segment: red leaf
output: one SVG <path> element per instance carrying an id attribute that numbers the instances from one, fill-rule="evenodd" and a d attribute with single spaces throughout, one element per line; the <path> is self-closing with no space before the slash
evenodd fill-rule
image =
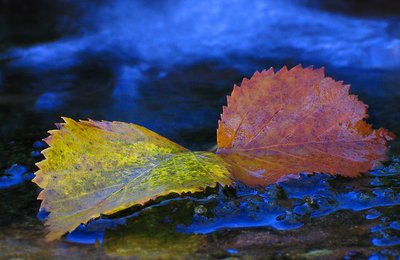
<path id="1" fill-rule="evenodd" d="M 393 139 L 395 135 L 384 129 L 373 130 L 371 126 L 365 122 L 367 105 L 363 104 L 355 95 L 349 95 L 349 86 L 325 76 L 323 69 L 304 68 L 297 66 L 290 70 L 285 67 L 275 74 L 272 68 L 267 71 L 256 72 L 251 79 L 244 79 L 240 87 L 235 85 L 232 93 L 228 100 L 228 104 L 223 110 L 217 133 L 218 143 L 217 153 L 232 165 L 234 177 L 251 186 L 263 186 L 277 181 L 283 177 L 301 172 L 321 172 L 346 176 L 354 177 L 373 168 L 380 160 L 385 160 L 386 146 L 387 141 Z"/>

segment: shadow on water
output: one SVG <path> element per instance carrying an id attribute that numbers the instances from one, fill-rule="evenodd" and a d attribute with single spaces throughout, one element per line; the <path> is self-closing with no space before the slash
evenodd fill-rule
<path id="1" fill-rule="evenodd" d="M 118 1 L 98 0 L 75 2 L 67 0 L 57 1 L 0 1 L 0 198 L 0 257 L 59 257 L 65 255 L 76 258 L 101 258 L 135 256 L 143 258 L 167 258 L 179 255 L 193 258 L 256 257 L 308 258 L 325 257 L 365 258 L 376 259 L 398 255 L 396 249 L 400 243 L 398 215 L 399 207 L 399 140 L 391 144 L 392 161 L 382 168 L 353 180 L 318 174 L 308 176 L 304 175 L 264 189 L 251 189 L 239 184 L 233 189 L 211 189 L 201 194 L 173 195 L 153 201 L 145 208 L 134 207 L 117 216 L 105 216 L 77 229 L 61 241 L 45 245 L 43 225 L 35 216 L 40 203 L 35 199 L 39 189 L 28 181 L 36 169 L 34 163 L 42 158 L 40 151 L 46 146 L 40 141 L 62 116 L 135 122 L 161 134 L 191 149 L 206 150 L 214 145 L 217 121 L 233 85 L 257 71 L 272 66 L 278 69 L 285 65 L 291 67 L 297 64 L 325 66 L 327 75 L 352 85 L 351 90 L 369 105 L 370 122 L 376 127 L 384 127 L 400 135 L 400 19 L 398 4 L 387 1 L 328 1 L 285 0 L 281 1 L 175 1 L 163 0 L 151 5 L 144 1 Z"/>

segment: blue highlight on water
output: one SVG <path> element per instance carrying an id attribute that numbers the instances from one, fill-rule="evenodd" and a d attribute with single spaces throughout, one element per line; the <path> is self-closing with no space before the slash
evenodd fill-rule
<path id="1" fill-rule="evenodd" d="M 0 174 L 0 189 L 5 188 L 9 188 L 17 186 L 27 181 L 31 181 L 35 176 L 33 172 L 29 172 L 27 167 L 23 165 L 19 164 L 14 164 L 2 174 Z M 40 158 L 42 155 L 40 151 L 49 146 L 45 143 L 46 142 L 41 141 L 35 141 L 32 146 L 35 149 L 31 152 L 31 156 L 35 158 Z"/>
<path id="2" fill-rule="evenodd" d="M 381 212 L 380 212 L 375 209 L 370 209 L 372 210 L 368 210 L 366 215 L 365 216 L 366 219 L 368 220 L 372 220 L 377 218 L 381 216 Z"/>
<path id="3" fill-rule="evenodd" d="M 8 188 L 13 187 L 19 185 L 25 181 L 28 181 L 33 179 L 34 178 L 34 174 L 29 172 L 27 172 L 27 168 L 25 166 L 17 164 L 14 164 L 7 170 L 5 172 L 0 178 L 0 189 L 3 188 Z"/>
<path id="4" fill-rule="evenodd" d="M 103 243 L 104 241 L 104 232 L 100 232 L 97 230 L 91 230 L 87 228 L 83 225 L 80 225 L 75 231 L 68 234 L 66 238 L 66 241 L 83 244 L 90 244 Z"/>
<path id="5" fill-rule="evenodd" d="M 113 229 L 117 225 L 124 225 L 127 219 L 141 217 L 141 212 L 151 208 L 159 208 L 162 215 L 162 207 L 173 201 L 192 202 L 207 209 L 207 214 L 192 213 L 192 223 L 188 225 L 180 224 L 176 225 L 176 232 L 187 233 L 207 234 L 223 229 L 236 229 L 256 227 L 268 227 L 278 230 L 289 230 L 301 228 L 304 224 L 318 218 L 332 214 L 336 212 L 345 210 L 365 212 L 365 219 L 371 222 L 370 234 L 372 235 L 371 244 L 378 247 L 400 245 L 399 235 L 400 223 L 396 216 L 387 216 L 381 212 L 386 207 L 394 207 L 400 205 L 400 195 L 397 187 L 366 186 L 358 185 L 358 182 L 372 178 L 378 175 L 382 178 L 400 178 L 400 173 L 398 165 L 399 159 L 394 159 L 390 165 L 373 171 L 368 175 L 358 179 L 348 180 L 324 174 L 315 174 L 311 175 L 301 174 L 278 184 L 269 185 L 264 189 L 253 189 L 241 184 L 236 185 L 234 195 L 226 195 L 222 191 L 204 198 L 190 197 L 184 197 L 165 200 L 121 219 L 102 219 L 91 221 L 89 225 L 90 232 L 83 225 L 67 236 L 67 241 L 81 243 L 92 243 L 103 240 L 106 229 Z M 173 216 L 166 216 L 166 224 L 170 223 Z M 357 185 L 352 187 L 352 183 Z M 87 240 L 83 241 L 86 236 Z"/>
<path id="6" fill-rule="evenodd" d="M 191 1 L 165 2 L 149 7 L 138 1 L 121 0 L 111 4 L 112 1 L 76 2 L 76 7 L 81 9 L 82 16 L 72 19 L 81 30 L 70 35 L 66 32 L 59 39 L 24 47 L 14 47 L 0 53 L 0 60 L 10 60 L 4 68 L 7 73 L 21 70 L 33 75 L 37 81 L 34 86 L 38 94 L 34 107 L 39 113 L 67 109 L 75 98 L 75 90 L 84 83 L 78 71 L 83 68 L 100 66 L 109 73 L 113 85 L 111 97 L 115 105 L 106 116 L 112 118 L 118 115 L 118 120 L 130 121 L 136 117 L 124 115 L 136 109 L 136 98 L 142 98 L 140 91 L 143 81 L 149 80 L 148 76 L 150 71 L 157 71 L 158 78 L 162 78 L 180 68 L 200 64 L 216 64 L 216 67 L 234 69 L 247 76 L 256 70 L 271 65 L 271 61 L 288 61 L 305 64 L 324 65 L 330 68 L 353 68 L 371 70 L 396 70 L 400 68 L 400 43 L 397 32 L 387 29 L 398 26 L 394 20 L 374 18 L 369 19 L 326 12 L 308 7 L 297 1 L 287 0 L 277 1 L 271 0 L 261 1 L 247 0 L 233 1 Z M 95 82 L 92 91 L 96 89 L 101 83 Z M 385 91 L 378 89 L 374 93 L 381 94 Z M 3 84 L 0 70 L 0 89 Z M 368 84 L 369 88 L 380 84 Z"/>
<path id="7" fill-rule="evenodd" d="M 226 250 L 226 252 L 232 255 L 235 255 L 239 253 L 239 251 L 238 250 L 233 248 L 230 248 Z"/>

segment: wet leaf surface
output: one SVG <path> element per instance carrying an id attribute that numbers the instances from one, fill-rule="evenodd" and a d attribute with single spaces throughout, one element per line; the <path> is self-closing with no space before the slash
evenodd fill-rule
<path id="1" fill-rule="evenodd" d="M 50 147 L 42 151 L 46 159 L 36 164 L 39 168 L 33 181 L 43 189 L 37 198 L 42 200 L 41 209 L 50 213 L 46 221 L 49 231 L 47 238 L 50 241 L 60 237 L 67 232 L 74 230 L 77 226 L 103 214 L 111 214 L 130 207 L 136 204 L 142 204 L 159 196 L 171 193 L 195 192 L 203 190 L 208 186 L 214 186 L 218 183 L 225 185 L 231 184 L 230 175 L 223 161 L 213 153 L 207 152 L 192 152 L 165 138 L 145 128 L 132 124 L 119 122 L 77 121 L 64 117 L 65 123 L 57 124 L 58 130 L 48 131 L 51 135 L 45 140 Z"/>
<path id="2" fill-rule="evenodd" d="M 354 177 L 366 172 L 377 165 L 381 161 L 386 159 L 386 143 L 394 138 L 393 134 L 384 129 L 373 130 L 371 125 L 367 124 L 365 120 L 367 116 L 366 112 L 367 106 L 358 100 L 357 96 L 349 94 L 349 86 L 325 76 L 324 69 L 303 68 L 299 65 L 289 70 L 285 67 L 275 73 L 273 68 L 256 73 L 249 79 L 244 79 L 240 87 L 235 85 L 233 92 L 228 98 L 228 104 L 223 110 L 217 133 L 217 153 L 232 165 L 234 177 L 248 185 L 257 186 L 265 186 L 284 178 L 288 175 L 303 172 L 320 172 L 340 175 L 350 177 Z"/>

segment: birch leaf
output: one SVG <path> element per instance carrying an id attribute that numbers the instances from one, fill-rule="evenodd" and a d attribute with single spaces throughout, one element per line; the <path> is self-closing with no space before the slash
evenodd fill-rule
<path id="1" fill-rule="evenodd" d="M 240 87 L 236 85 L 228 101 L 228 105 L 223 110 L 217 133 L 217 153 L 233 166 L 233 173 L 234 177 L 251 186 L 265 186 L 289 175 L 301 172 L 321 172 L 353 177 L 369 170 L 386 158 L 386 143 L 394 137 L 390 132 L 384 129 L 375 130 L 365 122 L 367 105 L 358 100 L 357 96 L 349 94 L 349 86 L 325 76 L 323 69 L 304 68 L 297 66 L 290 70 L 285 67 L 276 73 L 271 69 L 267 71 L 257 72 L 249 79 L 244 79 Z"/>
<path id="2" fill-rule="evenodd" d="M 215 154 L 208 152 L 192 152 L 165 138 L 143 127 L 129 123 L 115 122 L 82 121 L 78 122 L 68 118 L 64 118 L 65 123 L 57 124 L 58 130 L 49 131 L 50 136 L 44 140 L 49 144 L 49 148 L 42 151 L 47 160 L 38 163 L 39 170 L 33 181 L 43 189 L 39 195 L 38 199 L 42 200 L 41 208 L 51 213 L 46 220 L 48 231 L 47 240 L 51 241 L 74 229 L 79 225 L 103 214 L 111 214 L 137 204 L 142 204 L 159 196 L 173 192 L 177 193 L 201 191 L 208 186 L 215 186 L 217 182 L 224 186 L 231 183 L 230 176 L 223 161 Z"/>

